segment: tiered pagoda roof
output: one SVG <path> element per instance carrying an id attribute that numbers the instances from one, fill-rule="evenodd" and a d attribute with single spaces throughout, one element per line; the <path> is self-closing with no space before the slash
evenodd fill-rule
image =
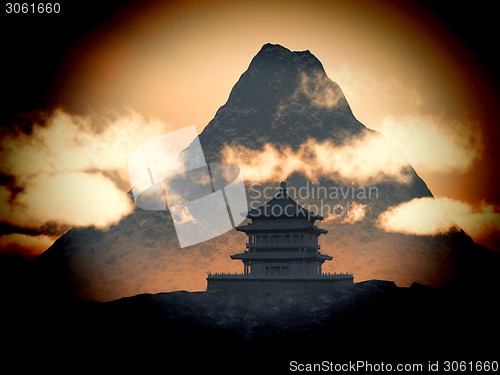
<path id="1" fill-rule="evenodd" d="M 248 211 L 246 217 L 252 219 L 252 223 L 247 225 L 236 227 L 236 230 L 248 233 L 255 232 L 262 232 L 271 231 L 276 232 L 285 231 L 312 232 L 318 234 L 325 234 L 329 232 L 324 229 L 316 227 L 313 223 L 317 220 L 322 220 L 323 216 L 318 215 L 309 211 L 300 205 L 288 196 L 287 190 L 285 181 L 280 183 L 280 191 L 273 199 L 259 207 Z"/>
<path id="2" fill-rule="evenodd" d="M 261 252 L 257 253 L 246 252 L 242 253 L 230 255 L 230 259 L 247 260 L 251 260 L 256 259 L 263 260 L 282 261 L 297 260 L 295 261 L 306 260 L 310 260 L 315 259 L 323 261 L 327 260 L 331 260 L 334 258 L 332 256 L 320 253 L 304 252 L 300 253 L 280 252 Z"/>

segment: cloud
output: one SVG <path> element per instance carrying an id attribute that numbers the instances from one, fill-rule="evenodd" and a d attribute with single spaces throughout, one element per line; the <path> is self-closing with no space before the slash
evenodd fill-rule
<path id="1" fill-rule="evenodd" d="M 481 135 L 476 124 L 472 123 L 448 123 L 440 118 L 418 115 L 420 116 L 405 116 L 398 118 L 391 116 L 384 118 L 381 125 L 378 129 L 386 138 L 401 149 L 410 162 L 417 170 L 444 173 L 466 172 L 480 155 L 482 147 Z"/>
<path id="2" fill-rule="evenodd" d="M 0 162 L 0 169 L 2 173 L 16 177 L 16 181 L 22 183 L 42 174 L 56 174 L 61 172 L 76 171 L 83 172 L 95 170 L 100 172 L 105 171 L 116 171 L 121 177 L 128 176 L 127 163 L 131 152 L 143 143 L 167 131 L 167 126 L 159 120 L 147 120 L 137 113 L 130 110 L 122 114 L 78 116 L 70 114 L 61 110 L 55 110 L 43 124 L 35 124 L 30 134 L 20 133 L 8 134 L 0 142 L 0 146 L 2 150 L 2 158 Z"/>
<path id="3" fill-rule="evenodd" d="M 0 236 L 0 254 L 4 255 L 11 254 L 19 255 L 27 257 L 33 257 L 38 255 L 50 246 L 54 242 L 55 238 L 47 235 L 30 235 L 16 233 Z"/>
<path id="4" fill-rule="evenodd" d="M 297 172 L 301 173 L 312 181 L 316 181 L 321 177 L 337 178 L 349 182 L 356 182 L 360 184 L 376 183 L 389 179 L 402 183 L 409 183 L 412 177 L 410 166 L 407 160 L 397 148 L 393 146 L 378 132 L 372 131 L 353 138 L 341 145 L 336 145 L 329 141 L 320 142 L 310 139 L 304 143 L 296 150 L 286 147 L 277 147 L 267 143 L 262 150 L 254 150 L 241 146 L 226 146 L 222 151 L 224 162 L 239 165 L 245 179 L 254 182 L 259 182 L 272 180 L 276 181 L 283 180 L 292 174 Z"/>
<path id="5" fill-rule="evenodd" d="M 14 225 L 25 227 L 40 227 L 47 223 L 54 222 L 74 226 L 94 226 L 98 228 L 106 228 L 116 223 L 123 217 L 131 213 L 133 209 L 133 205 L 127 195 L 120 191 L 112 181 L 100 174 L 80 172 L 64 172 L 53 175 L 41 175 L 31 183 L 20 193 L 15 198 L 4 212 L 8 215 L 0 218 Z"/>
<path id="6" fill-rule="evenodd" d="M 180 225 L 188 223 L 196 224 L 196 220 L 192 215 L 188 207 L 186 206 L 173 206 L 175 207 L 170 208 L 172 215 L 175 215 L 177 219 L 176 224 Z"/>
<path id="7" fill-rule="evenodd" d="M 434 198 L 426 197 L 412 200 L 391 208 L 381 214 L 378 218 L 377 225 L 384 230 L 390 232 L 397 232 L 415 235 L 435 235 L 447 233 L 454 228 L 461 228 L 473 237 L 480 236 L 486 232 L 494 230 L 500 230 L 500 213 L 495 212 L 495 207 L 491 205 L 483 204 L 476 206 L 463 202 L 444 197 Z"/>
<path id="8" fill-rule="evenodd" d="M 342 219 L 342 223 L 347 224 L 345 223 L 352 224 L 361 221 L 365 218 L 366 215 L 367 205 L 360 204 L 356 202 L 353 201 L 350 208 L 347 213 L 346 216 Z"/>
<path id="9" fill-rule="evenodd" d="M 338 204 L 334 206 L 332 210 L 327 212 L 323 221 L 323 223 L 327 223 L 332 221 L 339 220 L 343 224 L 353 224 L 365 219 L 367 209 L 367 205 L 358 203 L 354 201 L 346 203 L 348 204 L 342 205 Z"/>
<path id="10" fill-rule="evenodd" d="M 38 228 L 49 223 L 73 226 L 93 226 L 105 229 L 133 211 L 133 207 L 125 192 L 131 188 L 128 179 L 128 157 L 133 150 L 148 140 L 168 131 L 167 126 L 159 121 L 145 119 L 140 115 L 130 110 L 120 114 L 77 116 L 57 109 L 44 120 L 34 124 L 30 133 L 16 132 L 5 135 L 0 141 L 2 156 L 0 163 L 0 173 L 13 177 L 14 183 L 0 188 L 0 220 L 19 227 Z"/>
<path id="11" fill-rule="evenodd" d="M 319 71 L 311 75 L 302 72 L 300 75 L 300 84 L 298 90 L 294 93 L 293 97 L 296 98 L 301 94 L 305 95 L 311 102 L 314 106 L 321 107 L 332 108 L 336 106 L 343 97 L 343 93 L 338 85 L 330 80 L 323 72 Z"/>

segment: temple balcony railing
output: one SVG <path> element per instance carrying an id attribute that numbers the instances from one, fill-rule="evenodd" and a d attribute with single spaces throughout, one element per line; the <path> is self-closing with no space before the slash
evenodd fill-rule
<path id="1" fill-rule="evenodd" d="M 223 279 L 340 279 L 353 278 L 353 274 L 349 273 L 338 273 L 327 273 L 307 275 L 257 275 L 249 273 L 248 274 L 238 273 L 207 273 L 207 278 L 216 279 L 216 278 Z"/>
<path id="2" fill-rule="evenodd" d="M 257 248 L 267 248 L 288 247 L 309 247 L 320 248 L 317 242 L 309 241 L 268 241 L 264 242 L 246 243 L 246 249 Z"/>

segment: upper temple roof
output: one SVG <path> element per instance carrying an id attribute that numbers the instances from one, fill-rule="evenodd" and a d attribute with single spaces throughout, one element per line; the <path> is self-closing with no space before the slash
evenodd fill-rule
<path id="1" fill-rule="evenodd" d="M 280 187 L 280 191 L 272 200 L 257 208 L 250 210 L 245 217 L 252 219 L 272 219 L 295 218 L 304 218 L 309 221 L 313 222 L 316 220 L 323 220 L 322 216 L 313 213 L 302 207 L 296 202 L 288 196 L 286 185 L 286 182 L 281 182 Z"/>

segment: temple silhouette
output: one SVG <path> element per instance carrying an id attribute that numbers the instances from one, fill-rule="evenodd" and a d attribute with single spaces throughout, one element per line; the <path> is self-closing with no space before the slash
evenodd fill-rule
<path id="1" fill-rule="evenodd" d="M 272 200 L 257 208 L 248 211 L 246 217 L 252 221 L 248 224 L 236 227 L 236 230 L 246 233 L 248 237 L 245 252 L 230 255 L 231 259 L 243 261 L 243 274 L 209 273 L 207 277 L 207 291 L 222 289 L 234 291 L 261 291 L 274 289 L 285 290 L 312 290 L 331 291 L 353 284 L 353 275 L 348 273 L 322 273 L 322 266 L 325 261 L 331 261 L 333 257 L 329 255 L 321 253 L 318 241 L 320 235 L 327 234 L 327 230 L 320 228 L 315 225 L 316 220 L 323 220 L 322 216 L 313 213 L 304 208 L 288 196 L 286 182 L 281 182 L 279 192 Z"/>

